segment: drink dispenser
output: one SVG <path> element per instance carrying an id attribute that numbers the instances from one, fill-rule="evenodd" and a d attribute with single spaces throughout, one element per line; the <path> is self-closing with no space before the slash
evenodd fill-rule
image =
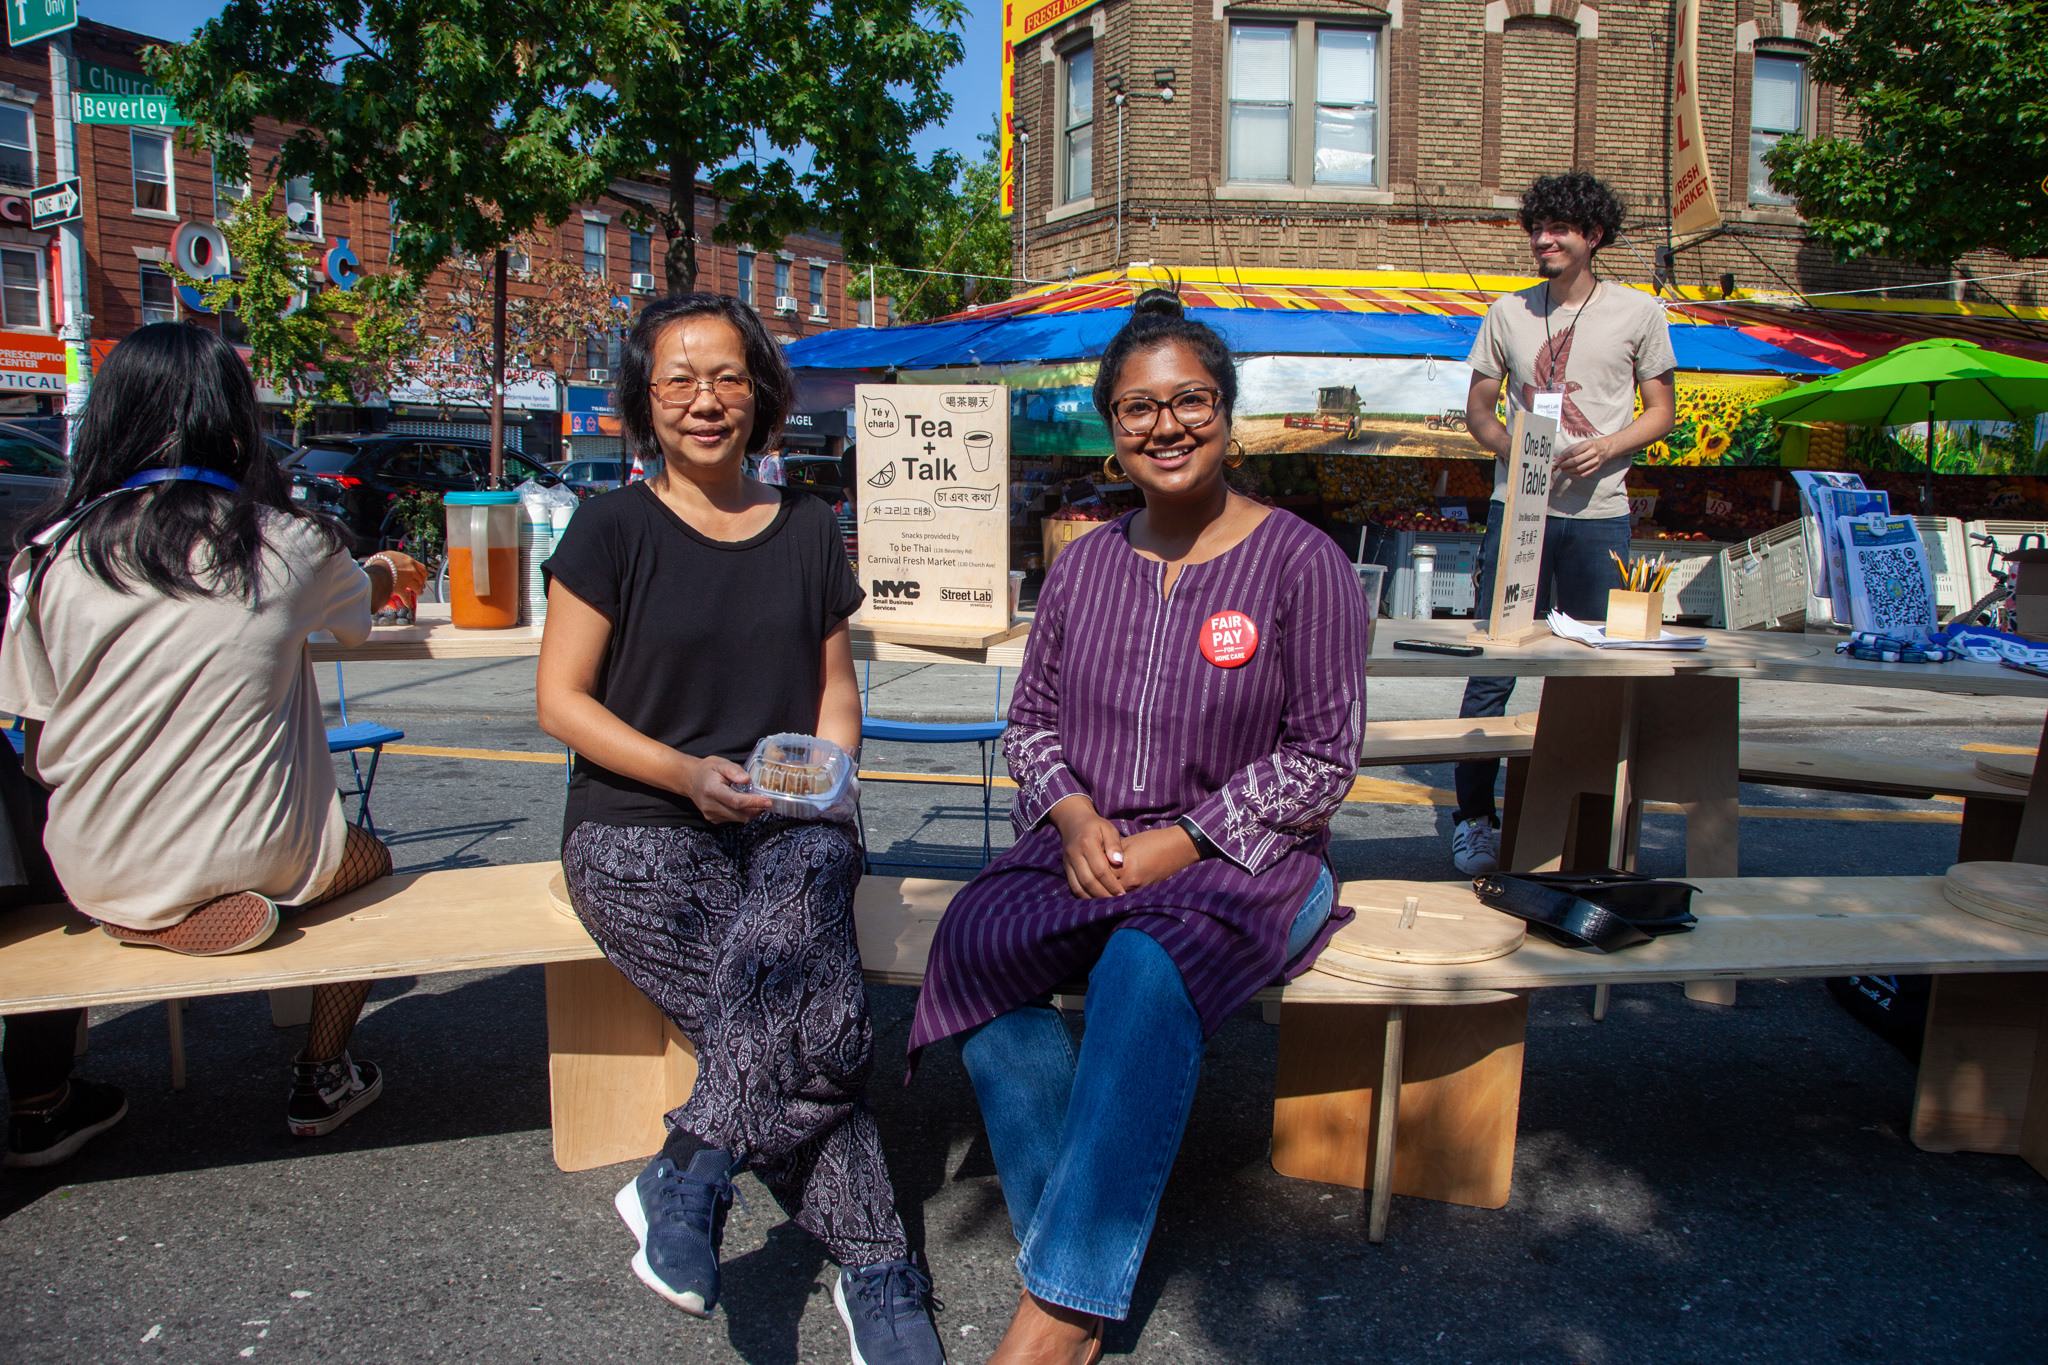
<path id="1" fill-rule="evenodd" d="M 518 624 L 521 587 L 519 571 L 519 502 L 515 492 L 448 493 L 443 500 L 447 517 L 448 577 L 452 621 L 456 627 L 478 629 L 508 628 Z"/>

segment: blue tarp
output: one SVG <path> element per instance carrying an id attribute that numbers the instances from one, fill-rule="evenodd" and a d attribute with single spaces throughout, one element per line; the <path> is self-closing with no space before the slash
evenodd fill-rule
<path id="1" fill-rule="evenodd" d="M 920 369 L 1083 360 L 1098 357 L 1130 316 L 1130 309 L 1102 309 L 1062 314 L 1028 314 L 992 321 L 945 322 L 902 327 L 841 329 L 802 339 L 785 348 L 790 364 L 799 369 Z M 1317 310 L 1191 309 L 1190 316 L 1215 326 L 1237 354 L 1427 357 L 1459 361 L 1466 359 L 1479 327 L 1479 319 L 1418 314 L 1368 314 Z M 1828 374 L 1835 368 L 1749 336 L 1732 327 L 1681 325 L 1670 329 L 1680 369 L 1739 373 Z"/>

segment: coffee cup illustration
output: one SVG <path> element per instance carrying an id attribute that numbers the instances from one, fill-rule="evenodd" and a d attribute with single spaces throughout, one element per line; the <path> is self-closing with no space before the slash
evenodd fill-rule
<path id="1" fill-rule="evenodd" d="M 993 435 L 989 432 L 971 431 L 964 434 L 965 447 L 971 469 L 977 472 L 986 472 L 990 466 L 993 442 Z"/>

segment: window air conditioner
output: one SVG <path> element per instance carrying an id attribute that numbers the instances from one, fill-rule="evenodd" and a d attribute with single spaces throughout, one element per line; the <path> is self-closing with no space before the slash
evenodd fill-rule
<path id="1" fill-rule="evenodd" d="M 610 378 L 608 369 L 592 368 L 587 371 L 587 376 L 590 382 L 599 384 L 608 383 Z"/>
<path id="2" fill-rule="evenodd" d="M 829 315 L 824 304 L 814 304 L 810 314 L 811 319 L 818 321 L 829 321 Z"/>
<path id="3" fill-rule="evenodd" d="M 783 313 L 795 313 L 798 309 L 798 303 L 794 296 L 777 295 L 775 301 L 775 311 Z"/>
<path id="4" fill-rule="evenodd" d="M 655 287 L 655 281 L 652 273 L 644 272 L 634 272 L 630 278 L 630 288 L 636 292 L 652 292 Z"/>

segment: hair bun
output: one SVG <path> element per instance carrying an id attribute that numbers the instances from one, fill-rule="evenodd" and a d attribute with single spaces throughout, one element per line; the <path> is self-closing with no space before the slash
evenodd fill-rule
<path id="1" fill-rule="evenodd" d="M 1142 318 L 1156 318 L 1176 320 L 1184 318 L 1185 310 L 1179 295 L 1173 291 L 1161 288 L 1151 288 L 1141 293 L 1135 302 L 1132 321 Z"/>

